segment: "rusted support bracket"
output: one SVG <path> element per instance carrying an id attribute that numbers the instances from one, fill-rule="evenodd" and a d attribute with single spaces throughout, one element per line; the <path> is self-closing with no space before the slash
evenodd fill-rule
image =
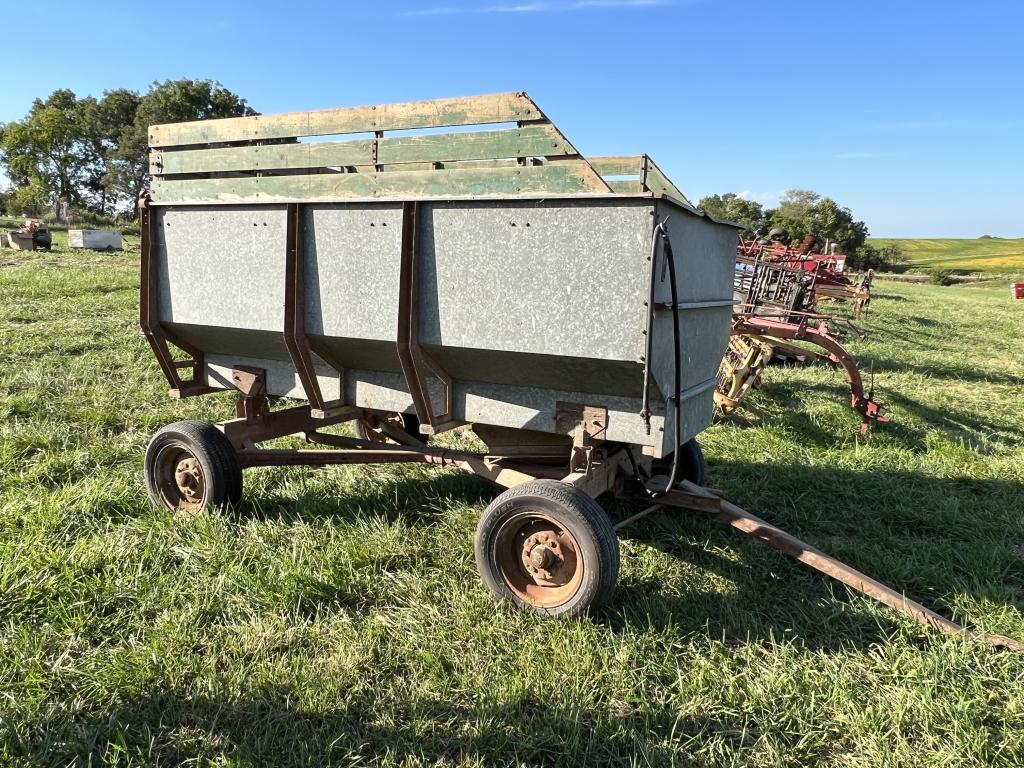
<path id="1" fill-rule="evenodd" d="M 353 407 L 336 409 L 323 419 L 315 417 L 309 404 L 275 411 L 261 411 L 253 422 L 244 416 L 216 425 L 237 450 L 264 441 L 290 435 L 300 435 L 330 425 L 358 418 L 363 414 L 363 410 Z"/>
<path id="2" fill-rule="evenodd" d="M 325 415 L 333 404 L 327 404 L 322 395 L 312 357 L 312 352 L 305 329 L 306 304 L 305 299 L 304 265 L 305 259 L 303 236 L 302 204 L 290 202 L 287 206 L 286 222 L 285 298 L 284 339 L 291 360 L 294 366 L 314 417 Z"/>
<path id="3" fill-rule="evenodd" d="M 569 465 L 570 473 L 587 473 L 591 466 L 594 452 L 605 440 L 608 421 L 608 410 L 602 406 L 589 406 L 577 403 L 556 402 L 555 427 L 556 432 L 571 435 L 573 442 Z"/>
<path id="4" fill-rule="evenodd" d="M 236 417 L 243 418 L 250 424 L 255 423 L 269 412 L 267 396 L 265 369 L 239 366 L 232 370 L 232 383 L 239 391 L 239 396 L 236 402 Z"/>
<path id="5" fill-rule="evenodd" d="M 158 363 L 170 387 L 170 395 L 176 399 L 213 392 L 216 388 L 208 387 L 203 379 L 205 372 L 204 360 L 202 351 L 168 333 L 161 323 L 159 317 L 159 276 L 153 253 L 155 222 L 149 202 L 149 197 L 146 193 L 139 200 L 141 247 L 140 270 L 140 328 L 154 352 Z M 176 361 L 167 345 L 169 341 L 191 357 L 186 360 Z M 179 371 L 186 368 L 191 369 L 191 378 L 183 381 Z"/>
<path id="6" fill-rule="evenodd" d="M 418 335 L 419 318 L 418 273 L 419 251 L 419 211 L 420 205 L 418 201 L 406 201 L 403 205 L 403 223 L 401 243 L 397 346 L 397 351 L 401 368 L 411 395 L 422 433 L 431 434 L 459 425 L 452 418 L 453 402 L 452 381 L 445 371 L 427 356 L 419 346 Z M 423 372 L 424 367 L 442 384 L 444 401 L 444 412 L 436 415 Z"/>
<path id="7" fill-rule="evenodd" d="M 820 572 L 928 627 L 949 635 L 962 635 L 985 642 L 990 646 L 1024 652 L 1024 643 L 1006 636 L 986 633 L 967 628 L 942 616 L 876 580 L 826 554 L 724 499 L 707 489 L 684 480 L 678 483 L 678 488 L 659 498 L 657 503 L 621 523 L 619 527 L 655 511 L 662 506 L 674 506 L 703 511 L 744 533 Z"/>
<path id="8" fill-rule="evenodd" d="M 630 464 L 630 459 L 627 448 L 622 447 L 606 452 L 602 447 L 592 452 L 590 465 L 585 469 L 574 470 L 559 479 L 563 482 L 578 488 L 592 498 L 596 498 L 607 491 L 613 490 L 624 475 L 628 476 Z"/>

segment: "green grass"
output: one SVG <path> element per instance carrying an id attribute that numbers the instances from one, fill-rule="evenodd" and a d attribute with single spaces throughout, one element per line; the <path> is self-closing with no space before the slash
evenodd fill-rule
<path id="1" fill-rule="evenodd" d="M 184 516 L 149 509 L 141 483 L 142 455 L 150 435 L 168 421 L 229 416 L 227 395 L 173 402 L 136 325 L 136 255 L 3 253 L 0 264 L 0 766 L 131 765 L 819 765 L 1020 766 L 1024 752 L 1024 657 L 928 631 L 696 513 L 666 512 L 628 529 L 618 592 L 593 620 L 546 621 L 492 602 L 477 579 L 472 554 L 473 525 L 496 490 L 475 477 L 421 467 L 266 469 L 248 472 L 246 499 L 237 511 Z M 1024 396 L 1024 303 L 1012 305 L 1003 289 L 879 283 L 867 322 L 872 335 L 850 345 L 863 359 L 874 358 L 879 398 L 890 406 L 895 422 L 861 438 L 839 373 L 823 368 L 773 368 L 740 417 L 716 425 L 703 436 L 712 483 L 742 505 L 937 609 L 983 629 L 1024 638 Z M 616 520 L 631 508 L 601 500 Z"/>
<path id="2" fill-rule="evenodd" d="M 913 268 L 966 270 L 970 272 L 1014 274 L 1024 280 L 1024 239 L 979 238 L 975 239 L 887 239 L 873 238 L 868 241 L 877 247 L 897 243 Z"/>

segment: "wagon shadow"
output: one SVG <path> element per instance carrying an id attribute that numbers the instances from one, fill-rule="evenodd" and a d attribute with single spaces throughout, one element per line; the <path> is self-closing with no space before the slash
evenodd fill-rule
<path id="1" fill-rule="evenodd" d="M 905 302 L 911 301 L 906 297 L 899 294 L 892 294 L 871 292 L 871 302 L 882 300 L 880 301 Z"/>
<path id="2" fill-rule="evenodd" d="M 1012 545 L 1024 535 L 1024 525 L 1014 513 L 1024 485 L 1007 479 L 935 478 L 912 472 L 862 472 L 796 465 L 758 465 L 738 462 L 715 465 L 710 483 L 735 492 L 736 502 L 814 546 L 945 615 L 966 597 L 1024 612 L 1024 560 Z M 714 574 L 720 587 L 713 590 L 691 585 L 664 585 L 648 577 L 625 580 L 602 619 L 616 628 L 644 625 L 679 628 L 737 641 L 792 639 L 806 646 L 833 651 L 880 642 L 909 622 L 883 607 L 880 614 L 844 600 L 846 588 L 700 513 L 671 509 L 651 515 L 626 531 L 632 544 L 657 549 L 692 566 L 696 574 Z M 789 488 L 800 489 L 799 503 L 795 505 L 792 490 L 766 488 L 767 474 L 791 476 Z"/>
<path id="3" fill-rule="evenodd" d="M 941 430 L 954 437 L 965 439 L 973 449 L 983 453 L 993 450 L 986 440 L 977 439 L 982 436 L 998 435 L 1017 441 L 1024 440 L 1024 425 L 997 422 L 964 410 L 950 407 L 941 410 L 925 404 L 898 391 L 878 386 L 876 390 L 876 399 L 886 407 L 892 417 L 891 422 L 872 426 L 869 436 L 877 433 L 899 439 L 903 447 L 919 452 L 927 449 L 926 439 L 929 428 Z M 821 393 L 824 397 L 841 405 L 846 405 L 850 390 L 844 383 L 806 383 L 781 380 L 767 383 L 759 390 L 778 412 L 771 412 L 754 404 L 742 406 L 758 418 L 742 419 L 738 416 L 729 416 L 729 423 L 741 428 L 748 428 L 776 424 L 792 429 L 803 441 L 819 447 L 830 447 L 844 442 L 848 436 L 821 426 L 800 409 L 802 395 L 812 392 Z M 899 419 L 899 411 L 909 412 L 924 424 L 918 426 Z M 851 410 L 851 424 L 857 424 Z M 855 425 L 848 434 L 856 434 Z"/>
<path id="4" fill-rule="evenodd" d="M 880 356 L 873 356 L 875 373 L 910 373 L 951 380 L 1024 387 L 1024 377 L 973 365 L 964 364 L 960 365 L 939 363 L 933 361 L 923 362 L 919 361 L 911 362 Z"/>
<path id="5" fill-rule="evenodd" d="M 309 488 L 296 495 L 276 490 L 256 496 L 249 492 L 237 507 L 224 513 L 235 520 L 256 520 L 289 524 L 314 519 L 353 520 L 369 516 L 389 522 L 400 520 L 414 526 L 431 525 L 444 513 L 442 506 L 457 504 L 486 506 L 496 493 L 493 485 L 478 477 L 460 472 L 424 468 L 407 472 L 367 465 L 358 467 L 359 476 L 348 480 L 335 491 L 326 491 L 320 487 Z M 309 472 L 308 467 L 297 471 Z"/>
<path id="6" fill-rule="evenodd" d="M 494 765 L 580 766 L 628 764 L 636 754 L 644 754 L 647 764 L 702 765 L 688 757 L 678 742 L 689 738 L 719 736 L 733 749 L 751 748 L 761 733 L 738 714 L 734 719 L 682 716 L 669 707 L 645 702 L 643 710 L 607 711 L 584 707 L 560 706 L 536 697 L 522 696 L 506 703 L 480 703 L 470 706 L 459 702 L 406 697 L 396 704 L 365 687 L 344 697 L 341 705 L 325 710 L 296 706 L 303 693 L 283 687 L 247 689 L 235 699 L 190 695 L 169 691 L 153 691 L 109 707 L 64 714 L 61 707 L 47 722 L 20 729 L 26 740 L 9 748 L 28 765 L 104 764 L 114 743 L 122 751 L 162 765 L 207 764 L 226 757 L 241 764 L 274 766 L 390 763 L 444 765 L 468 763 Z"/>

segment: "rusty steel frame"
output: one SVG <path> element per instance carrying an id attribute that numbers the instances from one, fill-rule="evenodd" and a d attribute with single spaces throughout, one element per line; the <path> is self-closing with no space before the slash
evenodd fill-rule
<path id="1" fill-rule="evenodd" d="M 624 446 L 607 446 L 597 435 L 603 435 L 603 426 L 593 422 L 606 420 L 606 415 L 588 408 L 580 410 L 576 421 L 564 425 L 567 432 L 577 437 L 565 443 L 560 463 L 551 463 L 556 457 L 550 434 L 541 432 L 536 439 L 528 431 L 520 431 L 519 441 L 507 441 L 501 446 L 512 455 L 466 452 L 424 445 L 390 445 L 318 432 L 321 428 L 353 420 L 387 416 L 384 412 L 350 406 L 336 408 L 324 415 L 318 415 L 312 404 L 272 411 L 267 408 L 264 370 L 240 366 L 232 371 L 231 381 L 239 392 L 235 418 L 216 425 L 232 444 L 242 468 L 265 466 L 319 466 L 379 463 L 424 463 L 455 467 L 486 478 L 507 487 L 539 477 L 562 480 L 595 496 L 612 488 L 620 469 L 628 463 Z M 302 436 L 308 442 L 328 447 L 324 449 L 264 449 L 257 446 L 261 442 L 291 435 Z M 576 462 L 577 450 L 585 445 L 586 462 Z"/>
<path id="2" fill-rule="evenodd" d="M 680 479 L 668 492 L 662 487 L 664 477 L 641 477 L 639 464 L 649 476 L 649 459 L 634 456 L 630 446 L 607 443 L 589 434 L 588 465 L 573 470 L 571 454 L 567 452 L 563 466 L 528 462 L 530 441 L 525 436 L 515 456 L 507 457 L 421 445 L 386 445 L 317 431 L 324 426 L 366 417 L 377 412 L 350 407 L 323 418 L 315 418 L 309 405 L 274 412 L 262 410 L 217 425 L 233 444 L 241 468 L 273 466 L 323 466 L 364 464 L 417 463 L 456 468 L 508 488 L 538 478 L 558 479 L 595 498 L 608 491 L 623 499 L 655 502 L 615 525 L 616 532 L 668 506 L 702 512 L 828 576 L 927 627 L 949 635 L 962 635 L 997 648 L 1024 651 L 1024 644 L 1010 637 L 982 632 L 958 624 L 726 500 L 721 492 Z M 257 443 L 288 435 L 302 435 L 310 443 L 322 445 L 328 449 L 260 449 Z M 240 399 L 259 398 L 261 372 L 250 370 L 241 379 Z M 550 444 L 543 441 L 537 444 L 539 460 L 551 459 Z M 594 416 L 588 411 L 573 432 L 585 434 L 586 418 Z"/>
<path id="3" fill-rule="evenodd" d="M 313 412 L 323 413 L 326 405 L 318 382 L 308 338 L 305 332 L 305 298 L 302 206 L 297 203 L 289 203 L 286 209 L 285 295 L 284 322 L 283 334 L 287 350 L 304 392 Z"/>
<path id="4" fill-rule="evenodd" d="M 203 379 L 205 369 L 203 352 L 174 335 L 160 322 L 159 291 L 159 276 L 153 255 L 153 247 L 155 223 L 148 196 L 144 195 L 139 200 L 141 248 L 140 265 L 140 329 L 150 345 L 170 388 L 170 395 L 175 398 L 182 398 L 210 393 L 216 390 L 206 385 Z M 168 344 L 176 346 L 191 357 L 185 360 L 175 360 Z M 191 368 L 192 374 L 190 379 L 183 379 L 178 371 Z"/>
<path id="5" fill-rule="evenodd" d="M 849 300 L 853 302 L 855 319 L 860 318 L 869 304 L 873 270 L 869 270 L 859 284 L 852 281 L 845 273 L 845 255 L 840 255 L 844 259 L 842 268 L 838 266 L 839 258 L 835 255 L 813 252 L 805 243 L 797 247 L 778 244 L 770 244 L 754 240 L 744 241 L 741 237 L 737 249 L 737 262 L 750 264 L 765 263 L 814 274 L 815 278 L 810 287 L 811 298 L 810 309 L 816 309 L 820 300 L 843 301 Z"/>
<path id="6" fill-rule="evenodd" d="M 401 369 L 406 381 L 420 425 L 421 434 L 432 434 L 461 425 L 463 422 L 452 419 L 453 403 L 452 381 L 445 371 L 426 355 L 419 344 L 419 217 L 420 203 L 414 200 L 403 202 L 402 211 L 403 220 L 401 240 L 398 313 L 397 350 Z M 424 368 L 428 369 L 441 383 L 444 394 L 444 412 L 439 415 L 435 414 L 429 390 L 425 381 Z"/>

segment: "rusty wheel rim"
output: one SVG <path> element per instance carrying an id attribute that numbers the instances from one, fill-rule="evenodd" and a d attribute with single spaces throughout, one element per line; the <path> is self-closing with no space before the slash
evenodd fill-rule
<path id="1" fill-rule="evenodd" d="M 196 456 L 185 445 L 178 443 L 172 443 L 161 448 L 156 457 L 155 466 L 157 484 L 162 501 L 170 510 L 178 510 L 194 513 L 202 507 L 206 492 L 206 479 L 202 466 Z"/>
<path id="2" fill-rule="evenodd" d="M 564 605 L 577 593 L 582 582 L 585 566 L 583 555 L 575 537 L 555 519 L 539 511 L 526 511 L 506 521 L 497 532 L 493 553 L 495 566 L 502 581 L 520 601 L 539 608 L 552 609 Z"/>

